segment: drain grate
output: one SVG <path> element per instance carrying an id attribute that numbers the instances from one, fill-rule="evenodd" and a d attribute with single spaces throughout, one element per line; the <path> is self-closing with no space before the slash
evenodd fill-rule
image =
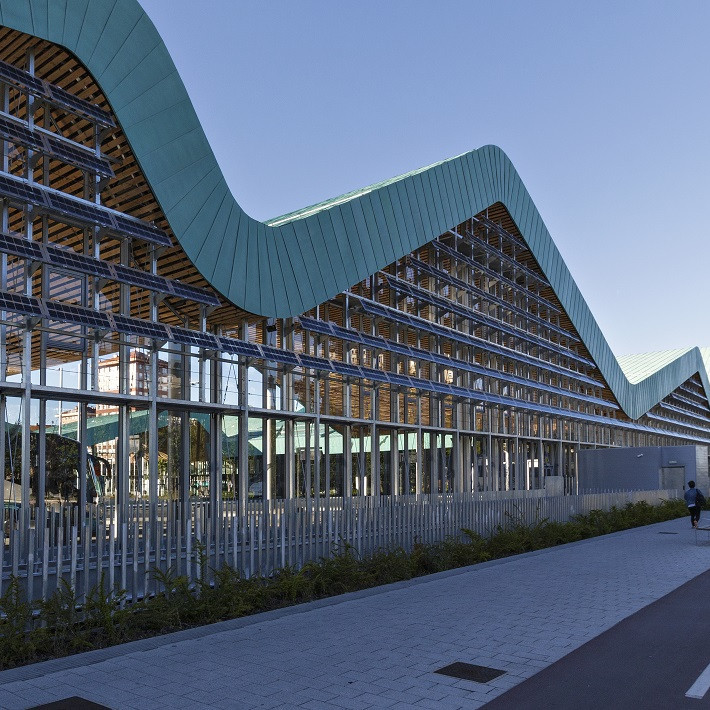
<path id="1" fill-rule="evenodd" d="M 435 671 L 437 673 L 465 680 L 468 680 L 480 683 L 486 683 L 504 674 L 505 671 L 489 667 L 461 662 L 456 662 Z"/>
<path id="2" fill-rule="evenodd" d="M 28 710 L 110 710 L 110 708 L 85 699 L 77 696 L 67 698 L 46 704 L 35 706 Z"/>
<path id="3" fill-rule="evenodd" d="M 668 531 L 659 531 L 658 535 L 659 534 L 672 535 L 680 534 L 678 532 Z"/>

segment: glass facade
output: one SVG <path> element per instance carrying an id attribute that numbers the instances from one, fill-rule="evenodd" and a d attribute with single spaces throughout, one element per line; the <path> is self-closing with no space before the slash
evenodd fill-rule
<path id="1" fill-rule="evenodd" d="M 5 464 L 3 499 L 23 507 L 113 501 L 119 512 L 133 501 L 237 501 L 244 511 L 249 500 L 305 499 L 542 489 L 548 476 L 561 476 L 566 492 L 576 489 L 576 453 L 580 447 L 665 445 L 710 442 L 710 411 L 700 378 L 692 378 L 636 422 L 624 414 L 503 205 L 497 203 L 299 317 L 274 319 L 243 312 L 213 292 L 179 247 L 101 93 L 77 60 L 50 44 L 4 29 L 5 59 L 32 76 L 73 89 L 93 110 L 49 100 L 23 81 L 0 80 L 0 447 Z"/>

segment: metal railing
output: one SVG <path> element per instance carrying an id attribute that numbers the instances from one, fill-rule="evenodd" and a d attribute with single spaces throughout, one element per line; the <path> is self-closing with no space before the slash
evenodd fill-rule
<path id="1" fill-rule="evenodd" d="M 308 561 L 330 556 L 348 543 L 360 555 L 397 547 L 410 551 L 416 542 L 433 543 L 461 535 L 464 528 L 485 536 L 514 522 L 531 524 L 544 519 L 563 522 L 576 515 L 641 501 L 653 504 L 680 496 L 679 490 L 590 493 L 548 497 L 531 492 L 403 496 L 251 501 L 240 516 L 237 501 L 224 501 L 214 516 L 208 502 L 192 502 L 189 507 L 173 502 L 146 503 L 141 501 L 130 504 L 126 519 L 119 522 L 114 504 L 89 505 L 83 518 L 76 504 L 43 510 L 33 509 L 22 530 L 16 512 L 5 510 L 1 593 L 12 574 L 21 580 L 30 599 L 46 599 L 65 579 L 81 601 L 102 578 L 105 587 L 126 589 L 129 598 L 138 599 L 159 591 L 155 570 L 187 576 L 191 581 L 228 563 L 246 577 L 271 574 L 274 570 L 288 566 L 299 567 Z"/>

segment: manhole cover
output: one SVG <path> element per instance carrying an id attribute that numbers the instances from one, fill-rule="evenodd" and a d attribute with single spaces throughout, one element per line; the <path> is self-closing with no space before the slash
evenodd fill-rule
<path id="1" fill-rule="evenodd" d="M 480 683 L 486 683 L 504 674 L 505 671 L 489 667 L 461 662 L 456 662 L 435 671 L 436 673 Z"/>
<path id="2" fill-rule="evenodd" d="M 678 532 L 666 531 L 659 531 L 659 534 L 674 535 L 679 534 Z"/>
<path id="3" fill-rule="evenodd" d="M 46 704 L 35 706 L 28 710 L 110 710 L 110 708 L 85 699 L 77 696 L 67 698 Z"/>

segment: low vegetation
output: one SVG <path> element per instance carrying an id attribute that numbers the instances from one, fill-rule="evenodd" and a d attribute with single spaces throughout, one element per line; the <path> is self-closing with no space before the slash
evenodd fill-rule
<path id="1" fill-rule="evenodd" d="M 513 519 L 486 538 L 465 529 L 461 539 L 450 538 L 435 544 L 416 544 L 410 554 L 401 549 L 383 550 L 366 557 L 359 557 L 351 546 L 346 545 L 334 556 L 304 565 L 301 569 L 285 568 L 268 577 L 245 578 L 228 566 L 214 571 L 208 583 L 206 575 L 190 583 L 186 577 L 158 571 L 154 573 L 162 592 L 150 598 L 126 605 L 126 593 L 119 589 L 105 591 L 107 585 L 96 585 L 83 606 L 70 586 L 64 582 L 45 603 L 31 603 L 26 600 L 20 580 L 11 577 L 0 600 L 0 668 L 7 668 L 188 628 L 381 585 L 640 526 L 676 518 L 688 514 L 683 501 L 664 501 L 655 507 L 643 502 L 605 512 L 596 510 L 565 523 L 558 523 L 541 520 L 531 524 Z M 207 571 L 205 551 L 198 548 L 201 570 Z"/>

